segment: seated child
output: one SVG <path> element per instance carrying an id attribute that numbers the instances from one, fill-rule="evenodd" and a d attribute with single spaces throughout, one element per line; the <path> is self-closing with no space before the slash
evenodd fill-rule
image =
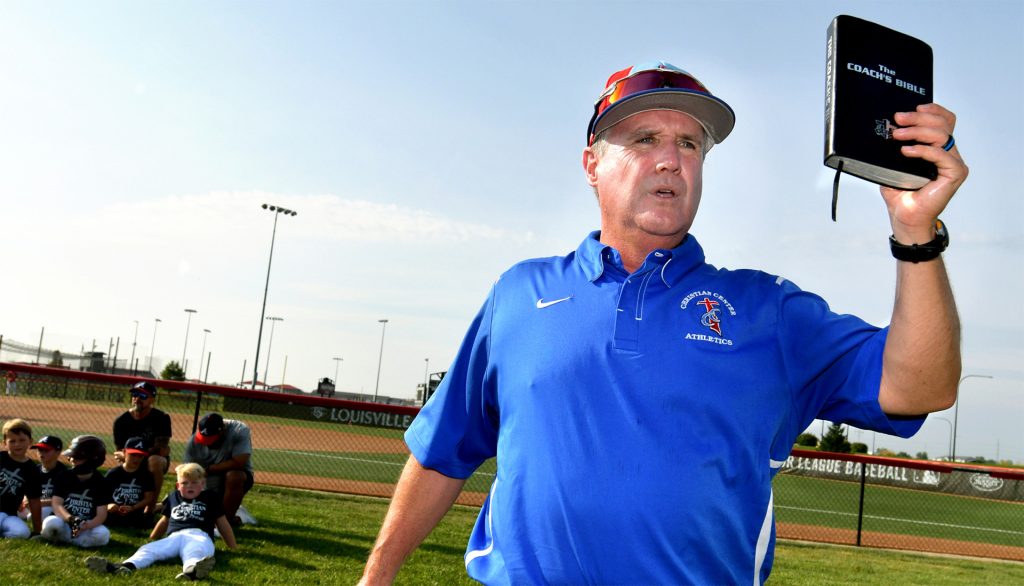
<path id="1" fill-rule="evenodd" d="M 59 460 L 63 446 L 63 441 L 57 436 L 49 435 L 44 437 L 29 448 L 37 450 L 40 462 L 39 471 L 41 491 L 40 496 L 40 520 L 52 514 L 52 496 L 55 478 L 67 470 L 67 466 Z M 26 500 L 22 504 L 22 509 L 19 513 L 23 519 L 31 518 Z"/>
<path id="2" fill-rule="evenodd" d="M 182 571 L 175 579 L 195 580 L 205 578 L 214 566 L 215 546 L 213 540 L 214 527 L 218 529 L 228 548 L 235 549 L 236 543 L 231 526 L 223 512 L 221 498 L 217 493 L 205 489 L 205 470 L 197 464 L 191 463 L 176 466 L 177 489 L 169 494 L 162 503 L 162 516 L 150 535 L 151 541 L 140 547 L 131 557 L 120 563 L 111 563 L 104 557 L 92 556 L 86 560 L 87 567 L 94 572 L 127 575 L 151 565 L 155 562 L 179 557 L 182 561 Z M 170 535 L 163 537 L 169 531 Z"/>
<path id="3" fill-rule="evenodd" d="M 13 419 L 6 422 L 2 427 L 4 451 L 0 451 L 0 537 L 9 538 L 25 539 L 32 535 L 27 525 L 18 515 L 23 499 L 27 497 L 37 531 L 41 529 L 39 495 L 40 497 L 39 469 L 28 456 L 27 451 L 32 442 L 31 436 L 32 432 L 28 423 L 21 419 Z"/>
<path id="4" fill-rule="evenodd" d="M 144 514 L 145 510 L 156 503 L 156 493 L 153 486 L 153 477 L 150 471 L 142 465 L 149 452 L 143 437 L 132 437 L 126 441 L 124 449 L 124 463 L 109 470 L 105 477 L 112 502 L 107 505 L 107 524 L 111 526 L 124 526 L 138 528 L 148 528 L 151 524 L 150 518 Z"/>
<path id="5" fill-rule="evenodd" d="M 107 544 L 110 539 L 109 529 L 103 525 L 107 516 L 107 505 L 110 501 L 106 483 L 97 470 L 104 463 L 107 448 L 101 438 L 92 435 L 76 436 L 64 455 L 70 459 L 73 467 L 56 479 L 52 499 L 53 513 L 43 520 L 42 539 L 52 542 L 70 543 L 80 547 L 99 547 Z"/>

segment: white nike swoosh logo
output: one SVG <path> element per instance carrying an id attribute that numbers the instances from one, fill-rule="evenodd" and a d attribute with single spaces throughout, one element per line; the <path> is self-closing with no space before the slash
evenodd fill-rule
<path id="1" fill-rule="evenodd" d="M 567 297 L 550 301 L 545 301 L 541 298 L 537 300 L 536 305 L 537 309 L 542 309 L 547 307 L 561 302 L 566 301 L 572 298 L 572 296 Z"/>

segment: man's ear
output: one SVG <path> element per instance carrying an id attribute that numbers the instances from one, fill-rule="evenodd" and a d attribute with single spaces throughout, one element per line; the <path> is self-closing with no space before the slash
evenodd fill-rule
<path id="1" fill-rule="evenodd" d="M 583 151 L 582 163 L 584 168 L 588 184 L 596 188 L 598 179 L 597 172 L 597 166 L 599 161 L 599 157 L 594 151 L 593 147 L 588 146 Z"/>

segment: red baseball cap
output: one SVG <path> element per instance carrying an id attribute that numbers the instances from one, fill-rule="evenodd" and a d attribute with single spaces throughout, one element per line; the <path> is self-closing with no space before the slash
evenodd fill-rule
<path id="1" fill-rule="evenodd" d="M 48 435 L 43 437 L 36 443 L 29 447 L 37 449 L 51 449 L 59 452 L 63 450 L 63 444 L 62 439 L 56 436 Z"/>
<path id="2" fill-rule="evenodd" d="M 608 79 L 604 90 L 595 104 L 593 115 L 587 129 L 587 145 L 592 144 L 595 136 L 628 117 L 645 111 L 656 110 L 675 110 L 691 116 L 701 124 L 713 144 L 721 143 L 731 132 L 735 123 L 735 114 L 728 104 L 715 96 L 693 75 L 664 61 L 656 61 L 628 67 L 612 74 Z"/>

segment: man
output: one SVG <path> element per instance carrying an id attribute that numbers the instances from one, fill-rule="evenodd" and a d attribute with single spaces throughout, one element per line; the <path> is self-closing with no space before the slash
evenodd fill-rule
<path id="1" fill-rule="evenodd" d="M 244 497 L 254 484 L 251 435 L 249 427 L 244 422 L 223 418 L 219 413 L 210 413 L 200 419 L 197 431 L 187 444 L 184 456 L 184 463 L 197 463 L 206 470 L 206 487 L 222 495 L 224 514 L 234 527 L 245 523 L 254 524 L 254 520 L 241 504 Z"/>
<path id="2" fill-rule="evenodd" d="M 386 583 L 452 504 L 466 479 L 482 461 L 497 455 L 497 475 L 469 542 L 465 562 L 470 576 L 484 583 L 762 583 L 770 572 L 775 544 L 771 480 L 785 460 L 798 434 L 817 417 L 904 436 L 915 433 L 927 413 L 953 404 L 960 367 L 958 317 L 935 239 L 936 219 L 968 173 L 952 142 L 954 115 L 935 104 L 896 115 L 895 139 L 921 143 L 902 147 L 904 155 L 936 163 L 939 177 L 914 193 L 882 188 L 892 225 L 895 254 L 905 254 L 898 246 L 918 244 L 919 262 L 897 261 L 897 294 L 890 327 L 883 329 L 829 311 L 824 301 L 781 278 L 755 271 L 727 271 L 710 266 L 690 229 L 702 194 L 702 163 L 709 149 L 726 138 L 735 124 L 732 109 L 689 74 L 664 62 L 613 73 L 595 107 L 582 157 L 586 177 L 597 196 L 602 226 L 567 257 L 539 259 L 517 264 L 497 281 L 439 389 L 404 436 L 412 452 L 365 570 L 364 583 Z"/>
<path id="3" fill-rule="evenodd" d="M 126 461 L 124 451 L 126 442 L 131 438 L 138 437 L 148 446 L 149 455 L 141 465 L 152 474 L 154 490 L 160 494 L 164 477 L 169 467 L 169 443 L 172 432 L 171 420 L 169 415 L 154 406 L 156 399 L 157 387 L 149 381 L 140 381 L 133 385 L 130 390 L 132 407 L 116 419 L 113 426 L 113 432 L 115 448 L 115 459 L 122 464 Z M 145 514 L 153 514 L 156 505 L 145 508 Z"/>

